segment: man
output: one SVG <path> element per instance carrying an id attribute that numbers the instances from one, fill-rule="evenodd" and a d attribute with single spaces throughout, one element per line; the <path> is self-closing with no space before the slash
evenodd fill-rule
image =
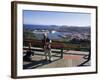
<path id="1" fill-rule="evenodd" d="M 52 61 L 51 60 L 51 40 L 48 38 L 47 33 L 44 33 L 43 45 L 44 49 L 45 56 L 46 60 Z M 49 58 L 49 59 L 48 60 L 48 58 Z"/>

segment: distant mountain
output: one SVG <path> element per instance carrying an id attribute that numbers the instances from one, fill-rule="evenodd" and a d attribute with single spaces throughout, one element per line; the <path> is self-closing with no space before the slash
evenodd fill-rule
<path id="1" fill-rule="evenodd" d="M 90 26 L 83 26 L 85 27 L 77 26 L 64 26 L 50 25 L 37 25 L 33 24 L 35 25 L 24 24 L 23 26 L 25 30 L 32 30 L 30 31 L 35 30 L 42 30 L 40 29 L 45 30 L 54 30 L 60 32 L 74 33 L 90 33 L 90 29 L 91 31 Z"/>
<path id="2" fill-rule="evenodd" d="M 34 25 L 24 24 L 23 27 L 24 25 L 24 29 L 33 30 L 37 30 L 35 29 L 40 30 L 42 29 L 47 30 L 54 30 L 58 28 L 58 26 L 54 25 Z"/>
<path id="3" fill-rule="evenodd" d="M 73 33 L 71 32 L 76 33 L 74 32 L 81 33 L 90 33 L 91 31 L 90 27 L 81 27 L 73 26 L 69 27 L 67 26 L 63 26 L 61 27 L 56 31 L 62 32 L 66 32 Z"/>

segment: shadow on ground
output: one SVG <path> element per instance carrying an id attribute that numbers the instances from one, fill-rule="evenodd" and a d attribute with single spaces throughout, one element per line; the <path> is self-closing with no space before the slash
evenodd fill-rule
<path id="1" fill-rule="evenodd" d="M 37 60 L 31 60 L 27 61 L 29 60 L 26 61 L 30 63 L 27 64 L 24 64 L 23 67 L 23 69 L 32 69 L 46 65 L 56 61 L 62 59 L 60 58 L 52 61 L 48 60 L 45 59 L 36 61 Z"/>

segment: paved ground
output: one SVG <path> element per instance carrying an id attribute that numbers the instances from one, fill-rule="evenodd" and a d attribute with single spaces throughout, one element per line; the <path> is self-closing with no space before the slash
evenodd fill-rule
<path id="1" fill-rule="evenodd" d="M 51 68 L 66 67 L 77 67 L 77 66 L 85 61 L 87 60 L 83 58 L 84 56 L 85 55 L 89 53 L 89 52 L 75 51 L 64 51 L 64 53 L 63 58 L 60 58 L 60 54 L 58 53 L 52 53 L 52 61 L 51 62 L 47 60 L 45 60 L 44 52 L 35 51 L 34 54 L 36 55 L 32 56 L 31 57 L 31 61 L 28 61 L 24 60 L 23 63 L 23 69 L 28 69 L 43 68 Z M 85 66 L 90 66 L 90 61 L 86 63 Z"/>

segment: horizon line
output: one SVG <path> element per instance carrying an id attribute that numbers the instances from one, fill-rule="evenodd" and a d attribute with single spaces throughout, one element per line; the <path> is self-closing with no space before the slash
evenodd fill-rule
<path id="1" fill-rule="evenodd" d="M 85 26 L 81 25 L 83 26 L 79 25 L 65 25 L 61 24 L 63 25 L 51 24 L 22 24 L 25 25 L 43 25 L 47 26 L 45 25 L 50 26 L 61 26 L 74 27 L 91 27 L 91 25 L 83 25 Z"/>

